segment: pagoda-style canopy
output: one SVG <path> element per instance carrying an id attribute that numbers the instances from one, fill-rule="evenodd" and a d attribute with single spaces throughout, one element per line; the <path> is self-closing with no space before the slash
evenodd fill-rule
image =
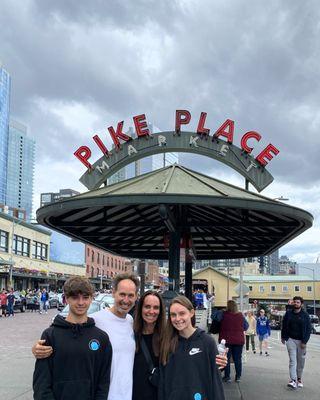
<path id="1" fill-rule="evenodd" d="M 265 255 L 272 252 L 312 226 L 313 217 L 310 213 L 226 183 L 178 165 L 174 165 L 127 180 L 76 196 L 69 199 L 48 205 L 37 210 L 37 219 L 39 223 L 84 242 L 125 257 L 145 259 L 168 259 L 168 244 L 171 233 L 178 233 L 180 239 L 189 245 L 197 260 L 210 259 L 243 258 Z"/>

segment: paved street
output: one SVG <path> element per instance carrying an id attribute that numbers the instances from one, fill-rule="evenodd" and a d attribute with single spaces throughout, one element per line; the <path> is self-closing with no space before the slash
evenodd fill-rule
<path id="1" fill-rule="evenodd" d="M 276 400 L 299 399 L 318 400 L 320 396 L 320 390 L 318 385 L 320 352 L 320 336 L 313 335 L 308 346 L 308 354 L 304 378 L 305 388 L 295 391 L 290 390 L 286 386 L 288 379 L 288 359 L 286 349 L 279 340 L 277 331 L 273 331 L 273 336 L 270 342 L 270 357 L 249 354 L 245 363 L 242 382 L 238 385 L 234 382 L 225 385 L 226 396 L 227 400 Z M 50 310 L 46 316 L 27 312 L 23 314 L 17 313 L 14 318 L 0 319 L 1 342 L 0 347 L 0 400 L 32 400 L 32 393 L 31 386 L 34 360 L 30 350 L 32 345 L 46 327 L 50 324 L 52 316 L 56 314 L 56 310 Z"/>

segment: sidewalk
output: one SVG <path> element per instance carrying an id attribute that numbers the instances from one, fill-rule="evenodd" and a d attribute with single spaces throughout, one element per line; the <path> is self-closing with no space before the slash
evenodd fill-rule
<path id="1" fill-rule="evenodd" d="M 224 384 L 226 400 L 290 400 L 294 399 L 299 400 L 320 400 L 319 373 L 320 347 L 320 337 L 313 334 L 308 346 L 306 363 L 303 380 L 305 386 L 303 389 L 293 390 L 287 387 L 288 379 L 288 357 L 286 348 L 277 338 L 278 332 L 273 332 L 273 336 L 269 343 L 269 348 L 270 357 L 260 356 L 258 351 L 255 355 L 250 351 L 247 355 L 247 361 L 243 363 L 243 375 L 240 383 L 233 382 Z M 231 364 L 231 376 L 234 380 L 234 366 Z"/>

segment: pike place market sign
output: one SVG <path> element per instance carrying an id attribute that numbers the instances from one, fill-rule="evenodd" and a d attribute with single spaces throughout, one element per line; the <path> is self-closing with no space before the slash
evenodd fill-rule
<path id="1" fill-rule="evenodd" d="M 228 119 L 210 136 L 210 129 L 206 127 L 206 121 L 207 113 L 201 111 L 196 132 L 181 131 L 182 127 L 188 125 L 191 120 L 191 113 L 186 110 L 177 110 L 175 118 L 175 130 L 151 134 L 149 130 L 145 114 L 134 116 L 133 121 L 137 137 L 133 138 L 123 132 L 124 121 L 118 123 L 116 129 L 110 125 L 108 131 L 114 144 L 112 150 L 108 150 L 102 139 L 97 135 L 93 136 L 93 140 L 103 154 L 101 158 L 92 164 L 90 160 L 91 156 L 91 149 L 87 146 L 80 146 L 73 154 L 86 166 L 87 170 L 79 180 L 90 190 L 96 189 L 106 182 L 108 178 L 125 166 L 142 158 L 165 152 L 183 152 L 194 153 L 212 158 L 225 163 L 242 175 L 260 192 L 274 180 L 272 176 L 265 167 L 271 159 L 280 152 L 273 144 L 269 144 L 255 157 L 251 156 L 254 141 L 259 142 L 262 137 L 257 131 L 250 131 L 243 134 L 240 140 L 240 148 L 233 144 L 234 134 L 234 121 Z"/>

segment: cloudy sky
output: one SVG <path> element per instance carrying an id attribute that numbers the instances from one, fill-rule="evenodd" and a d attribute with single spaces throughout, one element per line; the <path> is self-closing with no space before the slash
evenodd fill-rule
<path id="1" fill-rule="evenodd" d="M 188 109 L 193 116 L 189 129 L 194 131 L 200 111 L 208 112 L 207 125 L 213 132 L 228 118 L 235 121 L 235 144 L 239 146 L 241 135 L 250 130 L 259 131 L 263 138 L 253 152 L 254 157 L 271 141 L 281 152 L 267 167 L 276 180 L 261 193 L 272 198 L 282 196 L 289 199 L 288 203 L 309 210 L 316 217 L 313 227 L 279 251 L 297 261 L 314 262 L 320 252 L 320 169 L 319 165 L 320 135 L 319 87 L 320 77 L 320 10 L 318 1 L 279 0 L 179 0 L 125 0 L 119 1 L 85 0 L 0 0 L 0 61 L 12 77 L 11 113 L 13 117 L 28 126 L 30 136 L 35 137 L 37 142 L 35 184 L 35 203 L 37 208 L 40 193 L 70 187 L 82 191 L 86 189 L 77 181 L 85 170 L 72 153 L 82 144 L 93 148 L 92 135 L 98 133 L 108 141 L 105 128 L 125 119 L 126 128 L 132 125 L 132 116 L 145 113 L 148 120 L 162 130 L 173 130 L 175 109 Z M 243 185 L 243 179 L 222 164 L 203 158 L 197 158 L 197 170 L 229 182 Z M 181 156 L 181 164 L 194 168 L 194 156 Z"/>

